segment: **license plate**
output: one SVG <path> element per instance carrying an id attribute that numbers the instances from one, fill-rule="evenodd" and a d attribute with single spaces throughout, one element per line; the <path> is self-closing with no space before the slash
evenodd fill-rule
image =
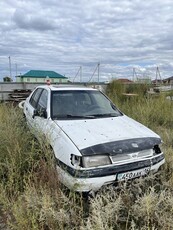
<path id="1" fill-rule="evenodd" d="M 117 179 L 117 180 L 121 181 L 124 180 L 128 180 L 139 177 L 147 175 L 150 171 L 150 167 L 149 167 L 147 168 L 146 168 L 138 170 L 131 171 L 123 173 L 118 174 Z"/>

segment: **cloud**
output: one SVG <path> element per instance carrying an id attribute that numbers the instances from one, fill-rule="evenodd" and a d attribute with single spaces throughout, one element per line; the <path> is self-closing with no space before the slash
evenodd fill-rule
<path id="1" fill-rule="evenodd" d="M 36 30 L 38 31 L 51 30 L 55 29 L 54 25 L 48 18 L 44 17 L 39 17 L 39 15 L 35 14 L 37 15 L 28 14 L 23 10 L 19 9 L 21 10 L 16 10 L 13 16 L 13 19 L 16 24 L 17 27 L 23 29 L 27 30 L 30 29 Z"/>
<path id="2" fill-rule="evenodd" d="M 0 78 L 9 73 L 8 66 L 8 56 L 11 56 L 12 64 L 17 63 L 19 71 L 23 73 L 31 69 L 45 69 L 54 70 L 69 77 L 73 78 L 78 70 L 79 66 L 83 66 L 83 79 L 87 81 L 91 77 L 98 62 L 100 62 L 100 74 L 102 80 L 107 76 L 120 77 L 132 77 L 133 67 L 136 66 L 144 72 L 150 72 L 151 77 L 154 78 L 156 67 L 161 66 L 163 78 L 173 75 L 172 57 L 173 47 L 172 39 L 173 15 L 173 4 L 172 0 L 147 0 L 143 1 L 137 0 L 82 0 L 57 1 L 55 0 L 37 0 L 33 1 L 23 0 L 4 0 L 0 2 L 1 13 L 0 16 L 0 32 L 1 36 L 0 45 Z M 13 75 L 15 75 L 15 70 L 13 67 Z"/>

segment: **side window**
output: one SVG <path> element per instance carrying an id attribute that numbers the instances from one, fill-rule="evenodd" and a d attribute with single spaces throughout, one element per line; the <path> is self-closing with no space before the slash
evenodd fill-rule
<path id="1" fill-rule="evenodd" d="M 43 90 L 40 97 L 37 105 L 37 109 L 41 109 L 42 108 L 46 109 L 47 107 L 48 94 L 47 90 Z"/>
<path id="2" fill-rule="evenodd" d="M 40 88 L 38 88 L 33 94 L 30 99 L 29 103 L 35 108 L 36 108 L 38 100 L 40 96 L 42 91 L 44 90 Z"/>

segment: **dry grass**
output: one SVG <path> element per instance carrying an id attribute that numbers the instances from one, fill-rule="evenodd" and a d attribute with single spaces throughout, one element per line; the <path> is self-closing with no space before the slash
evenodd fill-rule
<path id="1" fill-rule="evenodd" d="M 61 186 L 58 181 L 58 176 L 52 165 L 53 160 L 51 150 L 47 144 L 40 145 L 33 137 L 25 125 L 22 115 L 18 109 L 0 104 L 0 210 L 1 218 L 4 218 L 4 222 L 10 229 L 21 230 L 26 229 L 30 230 L 65 229 L 96 230 L 112 230 L 116 229 L 129 230 L 127 229 L 140 230 L 173 229 L 173 128 L 173 105 L 171 101 L 166 101 L 164 95 L 157 98 L 146 98 L 144 89 L 139 97 L 132 99 L 121 97 L 121 94 L 124 89 L 122 85 L 116 86 L 112 84 L 109 89 L 108 94 L 123 112 L 132 117 L 145 124 L 160 134 L 164 142 L 163 147 L 165 153 L 166 163 L 160 172 L 156 175 L 151 175 L 144 179 L 139 179 L 126 183 L 120 183 L 119 186 L 109 186 L 99 191 L 96 197 L 91 199 L 87 202 L 80 194 L 68 191 Z M 116 87 L 119 87 L 117 91 Z"/>

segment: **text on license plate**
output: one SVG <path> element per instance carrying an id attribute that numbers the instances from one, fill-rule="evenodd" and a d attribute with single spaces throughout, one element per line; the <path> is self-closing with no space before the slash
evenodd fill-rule
<path id="1" fill-rule="evenodd" d="M 117 180 L 121 181 L 122 180 L 127 180 L 138 177 L 144 176 L 148 174 L 150 170 L 150 167 L 148 167 L 143 169 L 131 171 L 123 173 L 118 174 L 117 179 Z"/>

